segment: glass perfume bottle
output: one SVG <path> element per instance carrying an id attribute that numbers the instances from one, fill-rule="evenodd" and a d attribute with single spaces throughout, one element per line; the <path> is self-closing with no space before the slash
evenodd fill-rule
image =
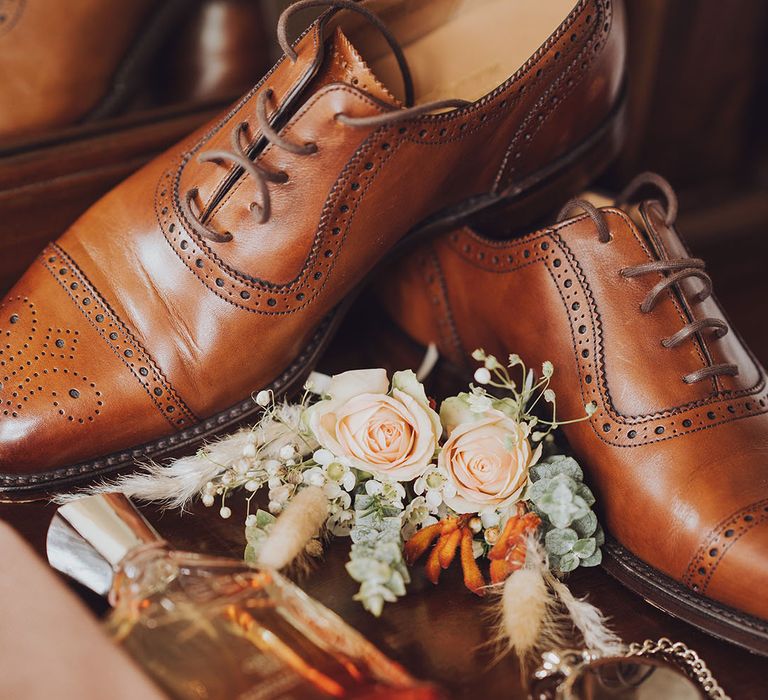
<path id="1" fill-rule="evenodd" d="M 171 697 L 186 700 L 249 700 L 337 698 L 395 698 L 432 700 L 441 697 L 433 687 L 419 683 L 339 618 L 275 571 L 251 569 L 241 561 L 171 550 L 127 499 L 117 494 L 84 498 L 60 507 L 48 532 L 48 559 L 54 567 L 107 597 L 113 607 L 105 625 L 115 640 L 134 657 Z"/>

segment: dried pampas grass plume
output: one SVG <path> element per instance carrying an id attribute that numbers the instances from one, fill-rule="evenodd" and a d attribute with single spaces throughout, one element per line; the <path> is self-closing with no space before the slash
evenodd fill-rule
<path id="1" fill-rule="evenodd" d="M 208 443 L 195 454 L 161 464 L 154 462 L 137 465 L 141 468 L 135 472 L 104 481 L 74 493 L 59 495 L 53 500 L 58 503 L 65 503 L 85 496 L 118 492 L 137 500 L 156 503 L 168 509 L 185 509 L 193 500 L 201 495 L 206 485 L 241 459 L 247 445 L 257 445 L 259 459 L 277 459 L 283 447 L 294 442 L 301 431 L 302 410 L 300 406 L 285 403 L 277 406 L 273 412 L 268 414 L 253 428 L 244 428 L 233 434 Z M 318 447 L 313 439 L 300 446 L 307 454 Z"/>
<path id="2" fill-rule="evenodd" d="M 513 650 L 518 658 L 524 675 L 531 663 L 545 651 L 572 647 L 574 629 L 580 634 L 587 649 L 610 655 L 623 650 L 621 639 L 607 627 L 607 620 L 599 609 L 586 601 L 575 598 L 566 585 L 551 572 L 545 552 L 537 535 L 531 534 L 526 541 L 526 559 L 524 567 L 512 573 L 500 587 L 499 603 L 496 608 L 497 628 L 496 642 L 499 656 Z"/>
<path id="3" fill-rule="evenodd" d="M 287 566 L 304 553 L 306 545 L 318 535 L 328 516 L 328 500 L 321 488 L 312 485 L 298 492 L 277 519 L 259 553 L 259 565 L 279 570 Z"/>
<path id="4" fill-rule="evenodd" d="M 610 656 L 622 653 L 624 649 L 624 645 L 620 637 L 607 627 L 607 620 L 603 613 L 595 606 L 585 600 L 576 598 L 562 581 L 550 574 L 552 579 L 550 584 L 554 591 L 565 608 L 574 626 L 582 636 L 585 646 L 588 650 L 598 652 L 603 655 Z"/>
<path id="5" fill-rule="evenodd" d="M 495 641 L 499 658 L 512 650 L 518 658 L 523 676 L 538 653 L 546 649 L 557 649 L 565 646 L 566 637 L 561 615 L 557 612 L 557 601 L 549 585 L 550 572 L 546 555 L 537 537 L 532 533 L 526 539 L 526 558 L 524 566 L 511 574 L 500 587 L 500 603 L 497 608 L 497 633 Z"/>

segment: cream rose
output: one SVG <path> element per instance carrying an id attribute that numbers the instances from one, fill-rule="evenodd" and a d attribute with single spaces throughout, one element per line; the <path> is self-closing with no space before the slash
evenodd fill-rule
<path id="1" fill-rule="evenodd" d="M 529 468 L 537 462 L 541 454 L 541 444 L 534 450 L 529 439 L 529 429 L 527 425 L 518 423 L 500 410 L 488 409 L 481 413 L 473 412 L 459 397 L 445 401 L 441 410 L 441 417 L 448 430 L 448 437 L 438 458 L 438 465 L 445 470 L 456 489 L 456 495 L 445 499 L 446 504 L 458 513 L 474 513 L 486 508 L 497 508 L 507 506 L 518 500 L 527 482 Z"/>
<path id="2" fill-rule="evenodd" d="M 317 403 L 308 410 L 309 425 L 319 444 L 337 456 L 348 459 L 352 467 L 397 481 L 409 481 L 420 476 L 432 462 L 442 430 L 439 416 L 431 409 L 423 387 L 412 372 L 399 372 L 393 375 L 391 390 L 384 369 L 349 371 L 333 377 L 327 388 L 328 398 Z"/>

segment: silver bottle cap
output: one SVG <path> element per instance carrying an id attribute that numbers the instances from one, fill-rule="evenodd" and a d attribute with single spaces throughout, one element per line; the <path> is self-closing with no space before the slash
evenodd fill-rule
<path id="1" fill-rule="evenodd" d="M 127 497 L 120 494 L 106 494 L 85 497 L 63 505 L 57 511 L 49 527 L 47 538 L 47 556 L 52 567 L 76 580 L 101 595 L 107 595 L 111 588 L 115 572 L 127 554 L 136 548 L 154 544 L 162 544 L 163 540 L 139 512 Z"/>

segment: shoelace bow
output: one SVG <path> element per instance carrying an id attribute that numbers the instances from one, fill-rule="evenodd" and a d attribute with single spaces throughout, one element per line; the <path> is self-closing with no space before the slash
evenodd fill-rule
<path id="1" fill-rule="evenodd" d="M 621 269 L 620 274 L 627 279 L 658 273 L 663 277 L 648 293 L 640 307 L 641 313 L 651 313 L 664 293 L 687 278 L 699 278 L 704 287 L 690 298 L 695 303 L 703 302 L 711 296 L 713 289 L 711 278 L 705 271 L 705 262 L 698 258 L 679 258 L 675 259 L 663 259 Z M 678 210 L 678 200 L 673 188 L 663 177 L 653 173 L 642 173 L 633 179 L 616 200 L 617 205 L 629 203 L 642 187 L 650 185 L 656 187 L 663 195 L 666 202 L 664 210 L 666 226 L 671 227 L 676 221 Z M 709 331 L 717 339 L 724 337 L 729 331 L 729 327 L 721 319 L 709 317 L 690 322 L 677 332 L 661 341 L 662 345 L 667 348 L 677 347 L 693 336 Z M 557 222 L 563 221 L 575 207 L 581 209 L 594 221 L 600 242 L 607 243 L 612 239 L 608 225 L 601 211 L 588 201 L 576 198 L 566 203 L 558 215 Z M 692 384 L 723 375 L 736 376 L 739 372 L 736 364 L 723 363 L 709 365 L 685 375 L 682 379 L 685 383 Z M 681 296 L 683 291 L 677 286 Z"/>
<path id="2" fill-rule="evenodd" d="M 351 0 L 300 0 L 287 8 L 280 16 L 277 27 L 277 39 L 286 57 L 294 63 L 298 60 L 298 55 L 291 45 L 287 33 L 287 22 L 292 15 L 299 11 L 314 7 L 324 7 L 349 10 L 361 15 L 383 35 L 395 55 L 403 80 L 406 107 L 370 117 L 351 117 L 342 113 L 335 115 L 336 121 L 347 126 L 356 127 L 374 127 L 387 125 L 440 110 L 460 108 L 468 104 L 466 100 L 453 99 L 436 101 L 414 106 L 414 87 L 410 70 L 402 49 L 389 29 L 373 12 Z M 241 167 L 257 184 L 260 192 L 261 202 L 252 202 L 248 208 L 254 213 L 258 224 L 267 223 L 271 214 L 271 203 L 269 183 L 284 184 L 290 179 L 286 172 L 271 172 L 248 156 L 242 140 L 243 135 L 247 137 L 250 126 L 247 121 L 242 121 L 233 131 L 231 137 L 231 150 L 213 150 L 201 152 L 198 157 L 199 162 L 231 163 Z M 269 121 L 268 104 L 274 95 L 272 88 L 264 88 L 257 97 L 256 108 L 256 118 L 258 130 L 266 141 L 283 150 L 296 155 L 311 155 L 319 151 L 316 143 L 296 144 L 282 137 Z M 224 243 L 232 240 L 233 234 L 217 232 L 204 223 L 201 213 L 194 212 L 192 205 L 199 195 L 198 188 L 191 188 L 181 200 L 183 211 L 195 232 L 204 238 L 217 243 Z"/>

